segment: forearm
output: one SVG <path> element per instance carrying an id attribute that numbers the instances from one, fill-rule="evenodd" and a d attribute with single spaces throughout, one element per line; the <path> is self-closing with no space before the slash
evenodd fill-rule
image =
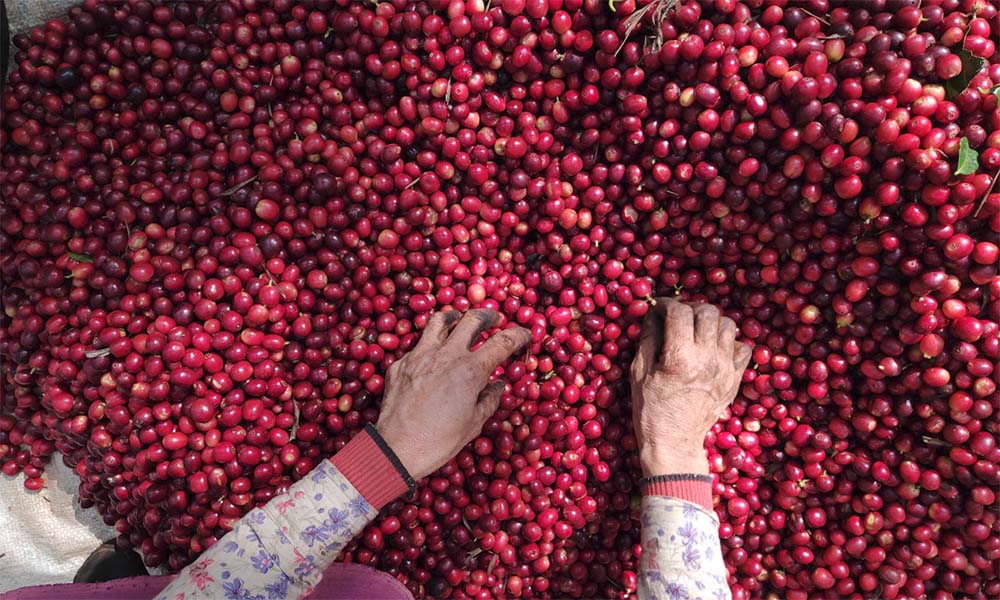
<path id="1" fill-rule="evenodd" d="M 157 596 L 157 600 L 186 600 L 216 598 L 301 598 L 309 594 L 319 581 L 324 570 L 334 561 L 341 551 L 377 514 L 379 508 L 406 490 L 412 482 L 374 431 L 369 429 L 357 436 L 331 460 L 323 462 L 286 492 L 244 516 L 231 531 L 180 573 L 176 579 Z"/>
<path id="2" fill-rule="evenodd" d="M 427 320 L 422 337 L 410 353 L 388 366 L 377 430 L 369 425 L 334 457 L 259 510 L 251 511 L 233 530 L 186 569 L 158 598 L 162 600 L 190 600 L 194 598 L 302 598 L 316 585 L 324 569 L 386 503 L 414 486 L 410 472 L 419 478 L 432 473 L 475 437 L 498 405 L 506 384 L 489 380 L 496 367 L 531 340 L 531 331 L 514 326 L 494 334 L 474 352 L 470 350 L 483 333 L 502 324 L 502 315 L 491 309 L 473 309 L 462 315 L 454 311 L 437 312 Z"/>
<path id="3" fill-rule="evenodd" d="M 643 484 L 643 494 L 641 522 L 642 551 L 638 576 L 638 596 L 643 599 L 681 597 L 691 599 L 719 600 L 731 598 L 718 533 L 719 522 L 711 507 L 711 487 L 705 479 L 697 480 L 692 476 L 682 476 L 673 481 L 662 481 Z"/>

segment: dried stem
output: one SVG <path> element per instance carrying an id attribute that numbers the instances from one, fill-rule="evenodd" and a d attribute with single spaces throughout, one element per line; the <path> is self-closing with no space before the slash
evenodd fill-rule
<path id="1" fill-rule="evenodd" d="M 800 8 L 804 13 L 818 20 L 822 23 L 828 26 L 830 25 L 830 22 L 826 19 L 804 8 Z"/>
<path id="2" fill-rule="evenodd" d="M 258 177 L 255 175 L 251 177 L 222 192 L 220 196 L 229 196 L 233 194 L 255 181 Z"/>
<path id="3" fill-rule="evenodd" d="M 982 199 L 979 203 L 977 207 L 972 216 L 974 217 L 978 217 L 980 211 L 985 204 L 992 191 L 996 185 L 998 179 L 1000 179 L 1000 170 L 998 170 L 993 177 L 990 185 L 987 189 Z"/>
<path id="4" fill-rule="evenodd" d="M 623 20 L 624 32 L 624 37 L 619 47 L 616 51 L 616 55 L 621 51 L 630 36 L 641 24 L 643 20 L 648 14 L 652 14 L 652 20 L 655 26 L 655 34 L 647 37 L 647 41 L 652 37 L 652 41 L 649 45 L 650 51 L 657 52 L 662 45 L 663 41 L 661 26 L 670 10 L 676 6 L 678 0 L 652 0 L 651 2 L 631 14 Z"/>

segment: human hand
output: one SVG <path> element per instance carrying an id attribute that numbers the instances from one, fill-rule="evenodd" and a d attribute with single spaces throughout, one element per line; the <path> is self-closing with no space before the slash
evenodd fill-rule
<path id="1" fill-rule="evenodd" d="M 709 304 L 687 303 L 667 298 L 657 298 L 655 307 L 648 312 L 643 323 L 640 345 L 631 367 L 631 392 L 634 428 L 640 452 L 640 461 L 645 476 L 691 473 L 709 473 L 704 447 L 705 436 L 734 398 L 751 355 L 750 346 L 736 342 L 736 325 L 731 319 L 721 316 L 718 308 Z"/>
<path id="2" fill-rule="evenodd" d="M 484 423 L 497 409 L 505 384 L 499 381 L 489 382 L 489 378 L 499 364 L 531 340 L 530 331 L 520 327 L 513 327 L 494 334 L 473 353 L 470 349 L 483 332 L 500 325 L 502 318 L 498 312 L 488 309 L 474 309 L 462 314 L 456 311 L 439 312 L 430 318 L 421 338 L 413 350 L 391 365 L 387 373 L 384 399 L 376 429 L 415 480 L 430 474 L 458 453 L 460 449 L 480 432 Z"/>

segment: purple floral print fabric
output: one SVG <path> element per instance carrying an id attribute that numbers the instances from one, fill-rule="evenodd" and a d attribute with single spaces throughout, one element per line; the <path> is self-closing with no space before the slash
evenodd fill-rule
<path id="1" fill-rule="evenodd" d="M 715 515 L 694 504 L 675 498 L 660 496 L 645 496 L 642 502 L 641 524 L 642 551 L 638 576 L 638 596 L 644 600 L 731 600 L 731 594 L 727 581 L 718 533 L 719 521 Z"/>
<path id="2" fill-rule="evenodd" d="M 315 588 L 327 566 L 331 565 L 342 550 L 378 513 L 329 461 L 323 461 L 315 470 L 263 507 L 250 512 L 221 540 L 185 569 L 157 596 L 155 600 L 279 600 L 304 598 Z M 642 505 L 642 547 L 638 583 L 638 596 L 643 599 L 682 600 L 731 600 L 719 541 L 717 517 L 694 504 L 675 498 L 660 496 L 646 496 Z"/>
<path id="3" fill-rule="evenodd" d="M 286 493 L 274 498 L 263 507 L 253 510 L 237 523 L 234 529 L 182 571 L 176 579 L 157 596 L 155 600 L 200 600 L 204 599 L 249 600 L 277 600 L 302 598 L 314 590 L 327 566 L 332 564 L 342 549 L 378 514 L 330 461 L 324 461 L 307 476 L 291 486 Z"/>

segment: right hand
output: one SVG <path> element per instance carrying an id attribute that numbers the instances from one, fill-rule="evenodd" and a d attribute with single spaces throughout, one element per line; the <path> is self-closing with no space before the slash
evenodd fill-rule
<path id="1" fill-rule="evenodd" d="M 631 392 L 634 428 L 640 452 L 640 461 L 645 476 L 676 474 L 708 474 L 708 466 L 704 448 L 705 436 L 734 398 L 751 355 L 750 346 L 736 342 L 736 325 L 730 318 L 722 317 L 718 308 L 710 304 L 688 303 L 668 298 L 657 298 L 656 303 L 647 314 L 643 323 L 640 345 L 631 367 Z"/>
<path id="2" fill-rule="evenodd" d="M 479 434 L 485 422 L 496 410 L 505 387 L 502 381 L 488 381 L 498 365 L 531 340 L 531 332 L 521 327 L 512 327 L 494 334 L 473 353 L 471 348 L 483 332 L 501 325 L 502 315 L 491 309 L 474 309 L 462 314 L 456 311 L 438 312 L 430 318 L 417 345 L 388 369 L 382 406 L 376 429 L 415 481 L 429 475 L 457 454 L 461 448 Z"/>

